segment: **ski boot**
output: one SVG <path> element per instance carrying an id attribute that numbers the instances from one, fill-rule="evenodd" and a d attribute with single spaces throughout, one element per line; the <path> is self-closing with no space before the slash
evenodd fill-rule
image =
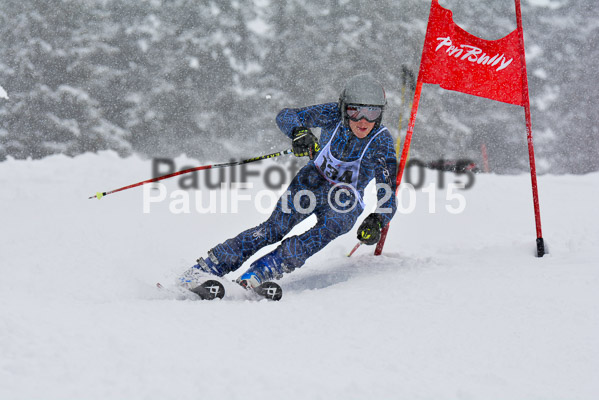
<path id="1" fill-rule="evenodd" d="M 179 285 L 189 290 L 191 290 L 201 284 L 212 276 L 216 276 L 221 277 L 228 272 L 222 265 L 220 265 L 218 260 L 209 250 L 207 259 L 201 257 L 197 259 L 197 264 L 193 266 L 182 274 L 179 278 Z"/>
<path id="2" fill-rule="evenodd" d="M 280 300 L 282 296 L 282 290 L 279 285 L 270 281 L 273 279 L 278 279 L 282 276 L 284 272 L 288 272 L 288 270 L 280 257 L 275 252 L 271 252 L 253 263 L 247 271 L 235 281 L 247 290 L 251 290 L 264 297 L 273 300 Z"/>

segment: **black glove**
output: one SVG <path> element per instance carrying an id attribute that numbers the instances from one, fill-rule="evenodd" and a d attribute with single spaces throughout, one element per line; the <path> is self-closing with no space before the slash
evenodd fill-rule
<path id="1" fill-rule="evenodd" d="M 376 244 L 379 240 L 381 236 L 382 224 L 382 218 L 380 214 L 375 213 L 371 213 L 362 223 L 359 228 L 357 233 L 357 237 L 361 242 L 365 244 L 370 245 Z"/>
<path id="2" fill-rule="evenodd" d="M 303 127 L 294 127 L 292 134 L 292 147 L 294 155 L 298 157 L 309 156 L 312 160 L 315 155 L 320 149 L 317 138 L 313 134 L 309 128 Z"/>

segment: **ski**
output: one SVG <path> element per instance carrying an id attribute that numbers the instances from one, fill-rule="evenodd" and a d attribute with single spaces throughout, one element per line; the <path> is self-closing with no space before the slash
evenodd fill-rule
<path id="1" fill-rule="evenodd" d="M 180 287 L 181 292 L 175 292 L 171 289 L 162 285 L 161 283 L 156 283 L 156 287 L 162 290 L 168 291 L 178 295 L 181 295 L 185 293 L 193 293 L 200 297 L 203 300 L 213 300 L 217 298 L 222 299 L 225 295 L 225 289 L 222 283 L 216 280 L 207 280 L 198 286 L 192 289 L 187 289 Z M 281 300 L 283 293 L 282 288 L 276 282 L 268 281 L 255 288 L 244 288 L 249 292 L 254 293 L 260 297 L 268 300 L 277 301 Z"/>
<path id="2" fill-rule="evenodd" d="M 225 289 L 223 285 L 219 281 L 213 280 L 207 280 L 198 286 L 188 291 L 197 294 L 202 300 L 213 300 L 217 298 L 222 299 L 225 294 Z M 169 289 L 158 283 L 155 285 L 160 289 L 169 290 Z"/>
<path id="3" fill-rule="evenodd" d="M 225 294 L 225 289 L 223 285 L 219 281 L 213 280 L 207 280 L 198 286 L 189 290 L 194 293 L 195 293 L 203 300 L 213 300 L 217 298 L 222 299 Z"/>
<path id="4" fill-rule="evenodd" d="M 281 300 L 283 292 L 281 287 L 276 282 L 268 281 L 263 283 L 259 286 L 253 289 L 256 294 L 270 300 L 277 301 Z"/>

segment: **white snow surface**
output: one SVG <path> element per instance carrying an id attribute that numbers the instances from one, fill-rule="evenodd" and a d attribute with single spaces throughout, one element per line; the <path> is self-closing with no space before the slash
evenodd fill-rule
<path id="1" fill-rule="evenodd" d="M 483 399 L 599 399 L 599 268 L 598 173 L 581 176 L 539 176 L 539 193 L 544 237 L 551 253 L 543 258 L 534 257 L 536 233 L 529 176 L 477 175 L 473 188 L 461 192 L 467 202 L 463 214 L 447 213 L 446 189 L 435 190 L 436 213 L 429 213 L 430 192 L 416 191 L 416 210 L 394 218 L 383 256 L 374 257 L 372 247 L 362 246 L 352 258 L 345 257 L 356 242 L 354 231 L 337 239 L 298 270 L 279 281 L 285 293 L 281 302 L 247 300 L 241 288 L 229 287 L 230 297 L 214 301 L 179 300 L 154 286 L 156 282 L 168 283 L 216 244 L 267 218 L 246 201 L 237 213 L 172 213 L 168 202 L 152 205 L 150 214 L 142 211 L 143 189 L 136 188 L 89 201 L 92 194 L 151 178 L 151 161 L 135 156 L 123 160 L 111 151 L 74 157 L 54 156 L 39 161 L 10 159 L 0 164 L 0 399 Z M 199 165 L 197 161 L 180 156 L 176 166 Z M 255 188 L 245 192 L 254 195 L 261 189 L 261 177 L 252 178 Z M 169 192 L 179 189 L 176 177 L 165 183 Z M 427 182 L 436 182 L 439 173 L 428 171 Z M 445 172 L 445 184 L 461 178 Z M 253 169 L 264 169 L 275 164 L 270 160 Z M 235 279 L 246 266 L 226 278 Z M 294 232 L 308 228 L 307 222 Z"/>

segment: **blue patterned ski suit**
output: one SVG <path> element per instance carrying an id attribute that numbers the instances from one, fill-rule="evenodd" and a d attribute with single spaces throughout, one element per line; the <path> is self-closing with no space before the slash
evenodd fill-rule
<path id="1" fill-rule="evenodd" d="M 250 257 L 263 247 L 281 241 L 292 228 L 311 214 L 316 214 L 317 225 L 300 235 L 286 238 L 275 251 L 284 263 L 283 272 L 289 272 L 303 265 L 308 258 L 323 248 L 335 238 L 350 231 L 364 209 L 361 200 L 365 186 L 375 177 L 377 184 L 387 184 L 377 191 L 379 209 L 388 209 L 382 214 L 384 226 L 388 223 L 396 211 L 395 185 L 396 177 L 396 159 L 393 140 L 387 129 L 382 126 L 372 131 L 363 140 L 356 137 L 349 128 L 343 125 L 339 108 L 336 102 L 296 109 L 284 109 L 277 115 L 277 123 L 282 132 L 291 138 L 293 127 L 321 128 L 319 155 L 329 143 L 330 154 L 340 161 L 357 161 L 362 156 L 355 190 L 347 190 L 347 185 L 335 186 L 315 164 L 317 157 L 307 163 L 293 179 L 284 195 L 279 199 L 274 211 L 264 223 L 247 230 L 210 250 L 227 272 L 236 270 Z"/>

